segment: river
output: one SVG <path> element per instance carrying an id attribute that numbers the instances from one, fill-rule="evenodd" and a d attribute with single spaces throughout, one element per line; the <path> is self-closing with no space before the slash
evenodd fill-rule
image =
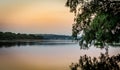
<path id="1" fill-rule="evenodd" d="M 6 43 L 2 44 L 2 45 L 0 49 L 0 70 L 70 70 L 69 66 L 72 62 L 77 63 L 79 59 L 79 57 L 84 55 L 87 54 L 89 56 L 93 57 L 97 57 L 101 54 L 99 53 L 105 53 L 105 51 L 107 50 L 94 47 L 93 46 L 88 49 L 85 50 L 81 49 L 80 48 L 79 44 L 71 41 L 43 41 L 41 42 L 25 44 L 27 43 L 12 44 L 12 45 Z M 120 47 L 109 47 L 109 48 L 108 52 L 110 56 L 114 55 L 118 55 L 116 54 L 120 53 Z"/>

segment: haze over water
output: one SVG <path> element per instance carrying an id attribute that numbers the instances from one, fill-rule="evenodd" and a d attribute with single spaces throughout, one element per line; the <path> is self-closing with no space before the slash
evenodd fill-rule
<path id="1" fill-rule="evenodd" d="M 0 0 L 0 32 L 11 32 L 16 33 L 35 34 L 51 34 L 68 35 L 72 35 L 72 27 L 74 15 L 70 13 L 68 8 L 65 7 L 65 4 L 66 0 Z M 86 50 L 81 50 L 79 44 L 74 42 L 70 40 L 70 41 L 65 40 L 61 41 L 51 41 L 49 40 L 48 42 L 42 41 L 44 42 L 30 43 L 29 44 L 23 43 L 24 44 L 20 43 L 10 45 L 4 41 L 6 43 L 2 44 L 0 41 L 0 70 L 70 70 L 69 65 L 73 62 L 74 64 L 74 62 L 78 63 L 79 58 L 84 55 L 86 54 L 89 56 L 93 57 L 97 57 L 101 54 L 99 53 L 105 53 L 106 50 L 104 49 L 96 48 L 92 46 L 92 47 Z M 120 49 L 119 47 L 110 47 L 108 52 L 110 56 L 115 55 L 116 55 L 119 53 Z M 10 41 L 11 43 L 11 40 L 7 40 Z"/>
<path id="2" fill-rule="evenodd" d="M 77 63 L 78 63 L 79 57 L 84 55 L 87 54 L 89 56 L 93 57 L 97 57 L 101 54 L 99 53 L 105 53 L 105 49 L 103 49 L 92 47 L 88 50 L 83 50 L 81 49 L 80 51 L 80 45 L 79 47 L 78 43 L 74 43 L 69 41 L 63 41 L 64 42 L 66 42 L 66 44 L 58 44 L 61 43 L 62 41 L 59 42 L 55 43 L 51 45 L 49 44 L 45 44 L 41 45 L 37 44 L 27 45 L 17 45 L 9 46 L 8 48 L 8 46 L 1 48 L 0 49 L 0 68 L 3 68 L 3 70 L 11 70 L 9 69 L 14 70 L 70 70 L 69 66 L 72 62 Z M 120 49 L 119 47 L 117 48 L 110 47 L 109 50 L 109 55 L 111 56 L 113 55 L 117 55 L 118 54 Z M 54 42 L 49 42 L 52 43 Z"/>

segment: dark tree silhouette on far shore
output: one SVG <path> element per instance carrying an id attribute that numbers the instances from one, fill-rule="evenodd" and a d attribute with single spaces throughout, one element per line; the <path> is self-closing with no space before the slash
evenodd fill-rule
<path id="1" fill-rule="evenodd" d="M 31 39 L 43 39 L 43 36 L 31 34 L 21 34 L 19 33 L 15 34 L 17 33 L 7 32 L 0 32 L 0 40 L 18 40 Z"/>

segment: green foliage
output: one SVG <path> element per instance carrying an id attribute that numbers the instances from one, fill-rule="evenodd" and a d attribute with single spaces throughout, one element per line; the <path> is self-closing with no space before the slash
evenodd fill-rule
<path id="1" fill-rule="evenodd" d="M 72 29 L 73 35 L 74 36 L 76 40 L 77 39 L 77 35 L 79 35 L 83 30 L 83 33 L 80 41 L 80 45 L 83 46 L 88 47 L 90 45 L 97 45 L 104 46 L 105 44 L 109 45 L 113 43 L 120 43 L 120 3 L 119 1 L 105 0 L 67 0 L 66 5 L 66 6 L 70 8 L 70 12 L 74 12 L 75 14 L 75 21 L 73 25 L 73 31 Z"/>
<path id="2" fill-rule="evenodd" d="M 27 39 L 43 39 L 43 37 L 42 36 L 38 36 L 33 34 L 21 34 L 19 33 L 17 34 L 9 32 L 0 32 L 0 40 L 14 40 Z"/>

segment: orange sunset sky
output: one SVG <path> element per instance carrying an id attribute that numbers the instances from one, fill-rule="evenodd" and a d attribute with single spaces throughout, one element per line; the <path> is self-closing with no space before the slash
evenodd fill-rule
<path id="1" fill-rule="evenodd" d="M 42 34 L 56 34 L 71 35 L 72 31 L 72 26 L 73 22 L 74 14 L 73 14 L 69 12 L 69 8 L 65 7 L 65 4 L 66 0 L 0 0 L 0 31 L 6 32 L 6 31 L 18 33 L 30 33 L 35 34 L 33 33 Z"/>

